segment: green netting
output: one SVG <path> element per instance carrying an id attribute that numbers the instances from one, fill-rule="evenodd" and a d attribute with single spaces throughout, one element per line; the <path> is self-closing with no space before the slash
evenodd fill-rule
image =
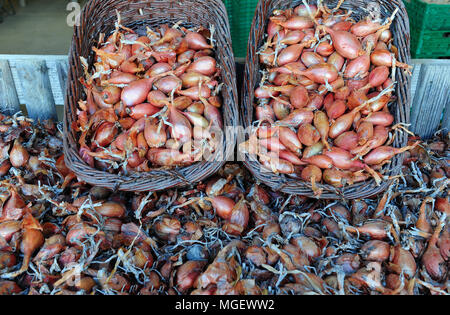
<path id="1" fill-rule="evenodd" d="M 411 52 L 413 58 L 429 58 L 450 57 L 450 3 L 446 4 L 431 3 L 421 0 L 403 0 L 407 9 L 410 21 L 411 33 Z"/>
<path id="2" fill-rule="evenodd" d="M 236 58 L 245 58 L 247 53 L 248 38 L 252 23 L 258 1 L 259 0 L 224 0 L 225 5 L 227 8 L 230 21 L 231 32 L 232 36 L 234 53 Z"/>
<path id="3" fill-rule="evenodd" d="M 422 0 L 404 0 L 405 5 L 408 11 L 408 14 L 412 23 L 411 27 L 415 27 L 424 30 L 450 30 L 450 2 L 445 4 L 434 3 L 430 3 Z"/>

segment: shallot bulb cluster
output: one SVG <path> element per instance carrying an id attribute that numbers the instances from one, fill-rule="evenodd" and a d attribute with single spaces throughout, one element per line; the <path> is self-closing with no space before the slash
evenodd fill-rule
<path id="1" fill-rule="evenodd" d="M 62 135 L 52 122 L 38 123 L 20 116 L 6 117 L 0 115 L 0 162 L 12 164 L 0 174 L 0 295 L 114 295 L 282 295 L 286 294 L 317 295 L 449 295 L 448 281 L 450 246 L 449 214 L 450 208 L 448 189 L 450 182 L 449 138 L 442 135 L 407 152 L 401 177 L 396 178 L 386 192 L 368 199 L 347 201 L 324 200 L 283 194 L 256 182 L 241 164 L 228 163 L 211 178 L 184 188 L 145 193 L 115 192 L 78 181 L 65 165 L 62 153 Z M 13 166 L 10 156 L 24 156 L 26 151 L 29 157 L 26 164 Z M 10 154 L 13 147 L 20 148 L 21 154 Z M 419 139 L 411 137 L 409 146 Z"/>
<path id="2" fill-rule="evenodd" d="M 267 40 L 259 52 L 263 75 L 262 81 L 255 91 L 255 123 L 249 142 L 243 145 L 243 150 L 251 154 L 256 154 L 264 168 L 278 174 L 287 174 L 312 183 L 313 190 L 320 195 L 316 183 L 323 182 L 338 187 L 367 180 L 371 175 L 380 183 L 382 167 L 397 155 L 410 149 L 415 145 L 400 149 L 392 147 L 389 136 L 394 120 L 388 106 L 394 99 L 395 81 L 393 67 L 409 69 L 408 65 L 396 61 L 392 35 L 389 30 L 393 17 L 384 24 L 367 18 L 358 22 L 353 21 L 349 12 L 336 8 L 332 11 L 323 7 L 301 5 L 293 9 L 276 10 L 270 19 L 267 31 Z"/>
<path id="3" fill-rule="evenodd" d="M 80 79 L 85 89 L 86 98 L 78 103 L 78 121 L 72 126 L 79 135 L 79 155 L 89 166 L 109 172 L 124 174 L 130 172 L 146 172 L 159 167 L 172 167 L 190 165 L 201 159 L 204 152 L 215 153 L 217 146 L 217 133 L 223 130 L 222 101 L 220 94 L 220 70 L 214 56 L 212 32 L 201 27 L 190 29 L 183 28 L 176 24 L 171 27 L 163 25 L 154 30 L 148 28 L 146 34 L 140 34 L 120 25 L 120 14 L 117 29 L 106 40 L 102 33 L 98 46 L 91 49 L 96 53 L 91 72 L 85 59 L 81 58 L 85 71 L 84 78 Z"/>

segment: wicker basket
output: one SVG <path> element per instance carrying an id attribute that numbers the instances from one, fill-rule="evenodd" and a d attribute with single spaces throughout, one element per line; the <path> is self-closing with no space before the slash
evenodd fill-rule
<path id="1" fill-rule="evenodd" d="M 216 58 L 222 70 L 221 79 L 224 84 L 222 91 L 224 126 L 236 126 L 238 119 L 237 103 L 238 95 L 236 85 L 235 63 L 232 48 L 229 24 L 225 6 L 221 0 L 186 0 L 182 1 L 172 0 L 91 0 L 85 6 L 81 15 L 81 26 L 75 27 L 69 58 L 68 80 L 65 103 L 64 130 L 65 134 L 64 149 L 67 166 L 77 175 L 79 179 L 90 184 L 115 190 L 130 191 L 157 191 L 175 187 L 187 186 L 200 181 L 216 173 L 230 156 L 234 154 L 236 135 L 230 135 L 224 140 L 223 151 L 217 153 L 227 158 L 212 162 L 200 162 L 187 167 L 171 169 L 156 169 L 148 173 L 136 173 L 125 176 L 116 175 L 100 171 L 89 167 L 78 154 L 77 135 L 70 127 L 76 119 L 77 101 L 85 95 L 78 79 L 83 73 L 79 57 L 84 55 L 92 65 L 93 57 L 92 48 L 97 42 L 100 33 L 110 34 L 114 29 L 114 24 L 117 18 L 116 9 L 120 12 L 123 25 L 133 29 L 141 34 L 145 34 L 146 26 L 154 27 L 166 23 L 173 24 L 181 20 L 186 27 L 200 26 L 208 27 L 214 25 L 216 32 Z"/>
<path id="2" fill-rule="evenodd" d="M 269 18 L 274 9 L 285 9 L 302 4 L 301 0 L 290 1 L 286 0 L 260 0 L 256 12 L 250 34 L 247 59 L 244 77 L 244 88 L 242 93 L 243 105 L 241 109 L 241 118 L 245 128 L 251 125 L 254 118 L 254 92 L 261 79 L 259 59 L 257 52 L 263 44 L 265 34 Z M 376 2 L 381 6 L 382 16 L 385 19 L 392 15 L 395 9 L 399 7 L 399 11 L 391 28 L 394 34 L 394 43 L 399 49 L 399 61 L 410 64 L 410 45 L 408 16 L 404 5 L 401 0 L 377 0 Z M 267 172 L 261 173 L 261 164 L 253 156 L 245 155 L 245 164 L 257 179 L 274 189 L 287 193 L 315 197 L 310 183 L 282 175 Z M 323 191 L 320 199 L 354 199 L 370 197 L 385 191 L 391 182 L 384 182 L 378 187 L 374 180 L 364 182 L 339 189 L 329 185 L 318 185 Z M 396 92 L 397 102 L 392 108 L 396 123 L 408 123 L 410 107 L 410 77 L 402 71 L 397 71 L 397 88 Z M 361 9 L 367 7 L 369 1 L 353 0 L 346 0 L 340 8 L 352 10 L 355 20 L 367 16 L 367 12 Z M 386 165 L 388 176 L 399 175 L 403 160 L 403 154 L 394 158 L 390 164 Z M 397 132 L 394 147 L 404 147 L 407 142 L 407 136 L 403 133 Z M 338 0 L 323 1 L 330 8 L 336 7 Z M 315 4 L 315 0 L 309 0 L 308 3 Z"/>

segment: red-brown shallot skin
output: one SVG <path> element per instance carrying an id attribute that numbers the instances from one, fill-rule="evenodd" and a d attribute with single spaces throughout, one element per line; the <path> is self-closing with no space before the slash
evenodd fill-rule
<path id="1" fill-rule="evenodd" d="M 118 129 L 115 123 L 105 122 L 97 129 L 95 137 L 95 143 L 100 147 L 105 147 L 109 145 L 110 145 L 117 135 L 119 130 Z"/>
<path id="2" fill-rule="evenodd" d="M 260 146 L 264 147 L 269 150 L 274 152 L 278 152 L 281 150 L 286 150 L 287 148 L 281 142 L 279 138 L 273 137 L 272 138 L 268 138 L 259 140 L 259 142 Z"/>
<path id="3" fill-rule="evenodd" d="M 0 236 L 6 240 L 8 242 L 10 241 L 14 233 L 15 233 L 21 230 L 21 225 L 19 221 L 8 221 L 0 223 Z"/>
<path id="4" fill-rule="evenodd" d="M 296 154 L 291 151 L 287 150 L 282 150 L 278 152 L 279 156 L 280 159 L 288 162 L 295 166 L 300 166 L 308 164 L 304 162 L 300 159 L 298 152 L 297 154 Z"/>
<path id="5" fill-rule="evenodd" d="M 341 21 L 339 22 L 338 22 L 332 26 L 332 29 L 336 31 L 349 31 L 351 28 L 353 24 L 349 21 Z"/>
<path id="6" fill-rule="evenodd" d="M 0 251 L 0 269 L 4 270 L 5 269 L 10 268 L 16 265 L 16 256 L 12 253 L 4 251 Z"/>
<path id="7" fill-rule="evenodd" d="M 196 50 L 210 49 L 213 47 L 212 46 L 208 44 L 206 38 L 202 35 L 198 33 L 194 32 L 189 32 L 189 30 L 185 37 L 186 40 L 188 44 L 189 49 Z"/>
<path id="8" fill-rule="evenodd" d="M 282 120 L 286 118 L 291 112 L 294 108 L 291 104 L 287 102 L 287 97 L 281 96 L 280 99 L 284 102 L 274 99 L 271 101 L 269 106 L 272 108 L 276 118 L 279 120 Z"/>
<path id="9" fill-rule="evenodd" d="M 23 291 L 15 282 L 11 281 L 1 280 L 0 283 L 0 295 L 12 295 L 21 293 Z"/>
<path id="10" fill-rule="evenodd" d="M 224 228 L 229 234 L 238 236 L 242 234 L 248 226 L 250 214 L 247 206 L 244 201 L 239 201 L 233 209 L 231 216 L 227 223 L 225 224 Z"/>
<path id="11" fill-rule="evenodd" d="M 125 207 L 121 204 L 113 202 L 105 202 L 100 206 L 95 208 L 96 213 L 97 212 L 103 216 L 111 218 L 121 218 L 125 216 L 126 212 L 126 211 Z"/>
<path id="12" fill-rule="evenodd" d="M 271 65 L 274 63 L 275 59 L 275 52 L 273 49 L 269 48 L 267 48 L 267 49 L 261 52 L 260 55 L 260 63 L 263 64 L 267 65 Z"/>
<path id="13" fill-rule="evenodd" d="M 321 182 L 322 178 L 322 172 L 320 168 L 316 166 L 312 165 L 310 165 L 303 169 L 303 170 L 301 174 L 302 179 L 308 182 L 312 182 L 311 181 L 314 177 L 315 182 Z"/>
<path id="14" fill-rule="evenodd" d="M 328 140 L 329 128 L 330 128 L 329 123 L 329 119 L 325 113 L 321 111 L 316 111 L 314 114 L 314 126 L 318 131 L 321 137 L 322 141 L 322 143 L 326 145 L 328 144 Z"/>
<path id="15" fill-rule="evenodd" d="M 302 144 L 306 146 L 311 146 L 317 143 L 321 138 L 320 134 L 316 128 L 310 124 L 301 124 L 298 130 L 298 137 Z"/>
<path id="16" fill-rule="evenodd" d="M 202 272 L 205 262 L 195 261 L 189 261 L 179 267 L 177 271 L 176 283 L 181 292 L 185 292 L 193 287 L 195 282 Z"/>
<path id="17" fill-rule="evenodd" d="M 22 145 L 19 140 L 20 139 L 16 139 L 10 153 L 9 154 L 9 159 L 13 167 L 18 168 L 22 167 L 26 165 L 30 156 L 28 152 Z"/>
<path id="18" fill-rule="evenodd" d="M 368 117 L 364 118 L 364 121 L 367 122 L 371 123 L 376 126 L 380 126 L 385 127 L 391 126 L 394 121 L 394 116 L 389 113 L 385 112 L 375 112 L 377 113 L 373 113 Z"/>
<path id="19" fill-rule="evenodd" d="M 324 98 L 321 94 L 317 93 L 311 93 L 310 95 L 310 99 L 306 107 L 306 108 L 316 110 L 316 109 L 318 110 L 322 108 L 324 100 Z"/>
<path id="20" fill-rule="evenodd" d="M 349 59 L 354 59 L 358 57 L 362 50 L 362 46 L 360 42 L 355 35 L 349 32 L 345 31 L 336 31 L 328 27 L 324 27 L 325 31 L 330 34 L 334 44 L 333 44 L 337 52 L 342 56 Z"/>
<path id="21" fill-rule="evenodd" d="M 217 214 L 217 215 L 226 220 L 230 219 L 234 208 L 236 204 L 233 200 L 227 197 L 223 196 L 216 196 L 211 199 L 211 202 Z"/>
<path id="22" fill-rule="evenodd" d="M 301 74 L 307 77 L 316 83 L 322 84 L 331 83 L 338 79 L 339 74 L 338 74 L 337 70 L 333 65 L 325 63 L 321 63 L 313 65 L 306 70 L 298 73 Z"/>
<path id="23" fill-rule="evenodd" d="M 267 264 L 267 255 L 261 247 L 256 246 L 252 246 L 246 249 L 245 255 L 248 260 L 252 262 L 255 266 L 259 267 L 263 265 L 263 264 Z"/>
<path id="24" fill-rule="evenodd" d="M 388 267 L 398 274 L 402 273 L 409 278 L 412 278 L 416 274 L 417 266 L 414 258 L 410 251 L 403 249 L 400 244 L 396 246 L 391 248 L 390 260 L 391 264 Z"/>
<path id="25" fill-rule="evenodd" d="M 282 159 L 274 153 L 272 155 L 270 154 L 268 155 L 272 158 L 270 160 L 266 160 L 262 161 L 262 165 L 269 171 L 270 171 L 281 174 L 293 174 L 295 171 L 294 165 L 290 162 L 286 160 Z"/>
<path id="26" fill-rule="evenodd" d="M 358 140 L 358 145 L 363 145 L 365 144 L 373 137 L 374 133 L 374 125 L 368 122 L 363 122 L 358 128 L 357 132 Z"/>
<path id="27" fill-rule="evenodd" d="M 319 44 L 316 49 L 317 53 L 322 56 L 327 57 L 331 55 L 335 52 L 334 46 L 327 41 L 326 41 Z"/>
<path id="28" fill-rule="evenodd" d="M 337 138 L 334 140 L 334 144 L 338 147 L 345 150 L 350 151 L 355 148 L 358 147 L 358 143 L 359 137 L 354 131 L 350 131 L 342 134 Z"/>
<path id="29" fill-rule="evenodd" d="M 190 153 L 182 153 L 176 149 L 171 149 L 155 148 L 149 150 L 146 157 L 152 163 L 159 166 L 173 167 L 174 166 L 180 166 L 192 163 L 194 159 Z M 143 162 L 141 161 L 137 166 L 138 166 Z M 167 146 L 168 141 L 165 145 Z"/>
<path id="30" fill-rule="evenodd" d="M 333 166 L 333 162 L 328 156 L 324 155 L 316 155 L 309 158 L 303 158 L 302 161 L 308 163 L 308 164 L 316 166 L 322 169 L 331 169 Z"/>
<path id="31" fill-rule="evenodd" d="M 435 206 L 437 210 L 441 212 L 446 214 L 448 217 L 450 214 L 450 204 L 448 198 L 436 198 Z"/>
<path id="32" fill-rule="evenodd" d="M 357 90 L 353 90 L 347 99 L 347 104 L 350 110 L 351 110 L 361 105 L 367 101 L 369 99 L 367 95 L 364 91 Z"/>
<path id="33" fill-rule="evenodd" d="M 279 55 L 277 59 L 277 63 L 280 67 L 296 61 L 298 60 L 302 52 L 302 50 L 304 46 L 303 44 L 295 44 L 297 45 L 292 45 L 282 50 Z"/>
<path id="34" fill-rule="evenodd" d="M 374 33 L 381 28 L 381 24 L 373 22 L 368 19 L 366 19 L 358 22 L 351 27 L 351 32 L 357 36 L 360 37 L 364 37 L 366 36 Z"/>
<path id="35" fill-rule="evenodd" d="M 369 165 L 376 165 L 380 164 L 385 161 L 392 159 L 397 153 L 397 149 L 396 149 L 392 147 L 383 146 L 378 148 L 374 150 L 364 158 L 364 162 Z"/>
<path id="36" fill-rule="evenodd" d="M 309 97 L 308 92 L 304 86 L 300 85 L 295 88 L 292 91 L 290 95 L 290 102 L 295 108 L 299 109 L 304 107 L 308 104 L 309 100 Z"/>
<path id="37" fill-rule="evenodd" d="M 285 21 L 279 21 L 275 18 L 271 18 L 271 20 L 285 28 L 292 30 L 302 30 L 307 29 L 313 26 L 314 24 L 309 17 L 299 16 L 295 16 L 295 15 Z"/>
<path id="38" fill-rule="evenodd" d="M 324 154 L 330 158 L 333 162 L 334 166 L 343 170 L 354 170 L 358 171 L 359 170 L 364 169 L 364 164 L 361 162 L 357 160 L 353 160 L 353 155 L 347 151 L 337 147 L 333 147 L 330 151 L 325 151 Z"/>
<path id="39" fill-rule="evenodd" d="M 389 258 L 390 254 L 390 246 L 388 243 L 381 241 L 376 240 L 372 240 L 364 244 L 362 248 L 361 249 L 361 256 L 364 260 L 371 261 L 383 262 L 387 260 Z"/>
<path id="40" fill-rule="evenodd" d="M 341 135 L 343 133 L 349 130 L 352 126 L 352 124 L 355 118 L 356 114 L 354 111 L 350 112 L 350 113 L 340 116 L 331 126 L 329 134 L 329 137 L 334 139 Z"/>
<path id="41" fill-rule="evenodd" d="M 338 99 L 327 109 L 327 114 L 330 119 L 333 120 L 334 120 L 340 117 L 345 113 L 347 109 L 346 102 L 342 100 Z"/>
<path id="42" fill-rule="evenodd" d="M 121 99 L 125 106 L 132 106 L 143 103 L 147 98 L 152 86 L 151 80 L 147 79 L 143 79 L 134 81 L 124 88 L 122 91 Z"/>
<path id="43" fill-rule="evenodd" d="M 350 88 L 347 86 L 343 86 L 335 91 L 335 99 L 340 100 L 347 100 L 351 92 Z"/>
<path id="44" fill-rule="evenodd" d="M 291 129 L 287 127 L 279 127 L 278 129 L 279 135 L 279 139 L 282 144 L 287 147 L 290 151 L 295 152 L 300 152 L 301 148 L 303 147 L 301 142 L 296 133 Z"/>
<path id="45" fill-rule="evenodd" d="M 207 76 L 211 76 L 212 75 L 217 71 L 216 66 L 216 61 L 214 58 L 207 56 L 203 56 L 205 57 L 201 57 L 192 63 L 187 70 L 187 72 L 196 72 Z"/>
<path id="46" fill-rule="evenodd" d="M 151 122 L 153 121 L 147 120 L 145 125 L 144 136 L 147 143 L 150 148 L 159 148 L 165 145 L 167 138 L 166 128 L 164 124 L 155 124 Z"/>
<path id="47" fill-rule="evenodd" d="M 377 87 L 383 84 L 388 79 L 390 72 L 389 73 L 389 68 L 385 66 L 379 66 L 372 70 L 369 76 L 369 83 L 371 87 Z"/>
<path id="48" fill-rule="evenodd" d="M 371 60 L 370 58 L 371 57 L 366 54 L 364 54 L 349 62 L 346 68 L 344 75 L 345 78 L 355 78 L 356 76 L 363 77 L 369 72 Z"/>
<path id="49" fill-rule="evenodd" d="M 281 40 L 281 43 L 287 45 L 292 45 L 300 43 L 306 35 L 303 31 L 299 30 L 292 30 L 287 32 L 285 37 Z"/>
<path id="50" fill-rule="evenodd" d="M 332 93 L 328 93 L 326 97 L 324 99 L 324 107 L 326 111 L 333 103 L 335 99 L 334 94 Z"/>
<path id="51" fill-rule="evenodd" d="M 320 55 L 314 52 L 308 51 L 304 51 L 301 56 L 301 60 L 304 65 L 308 68 L 312 66 L 318 64 L 323 63 L 325 62 L 324 58 Z"/>
<path id="52" fill-rule="evenodd" d="M 302 124 L 310 124 L 313 122 L 314 116 L 313 112 L 309 110 L 299 109 L 292 111 L 286 118 L 280 121 L 282 124 L 291 127 L 297 128 Z"/>
<path id="53" fill-rule="evenodd" d="M 9 171 L 12 165 L 9 160 L 6 160 L 1 163 L 0 164 L 0 177 L 2 177 L 6 175 Z"/>
<path id="54" fill-rule="evenodd" d="M 303 157 L 306 158 L 313 157 L 311 156 L 322 154 L 323 151 L 325 147 L 323 143 L 322 142 L 318 142 L 312 146 L 308 147 L 305 148 L 303 152 Z"/>
<path id="55" fill-rule="evenodd" d="M 327 63 L 331 64 L 332 65 L 337 69 L 335 70 L 341 71 L 345 62 L 345 60 L 339 53 L 335 52 L 333 54 L 328 57 Z"/>

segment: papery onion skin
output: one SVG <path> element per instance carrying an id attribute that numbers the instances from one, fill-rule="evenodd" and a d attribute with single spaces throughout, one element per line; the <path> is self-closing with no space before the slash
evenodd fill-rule
<path id="1" fill-rule="evenodd" d="M 216 71 L 216 61 L 213 57 L 205 56 L 198 59 L 190 65 L 190 66 L 187 71 L 188 72 L 197 72 L 204 75 L 208 76 L 212 76 Z"/>
<path id="2" fill-rule="evenodd" d="M 334 144 L 338 147 L 342 149 L 350 151 L 350 150 L 354 149 L 359 146 L 358 145 L 359 136 L 353 131 L 349 131 L 342 134 L 334 140 Z"/>
<path id="3" fill-rule="evenodd" d="M 361 255 L 364 260 L 371 261 L 383 262 L 387 260 L 389 258 L 390 254 L 390 245 L 387 243 L 382 241 L 374 240 L 366 243 L 365 243 L 361 249 Z"/>
<path id="4" fill-rule="evenodd" d="M 321 139 L 321 135 L 320 134 L 316 128 L 310 124 L 303 124 L 299 126 L 298 133 L 298 137 L 302 143 L 306 146 L 311 146 L 315 144 Z"/>
<path id="5" fill-rule="evenodd" d="M 362 46 L 354 34 L 344 31 L 336 31 L 327 27 L 323 28 L 330 34 L 334 44 L 333 44 L 336 50 L 339 54 L 345 58 L 352 59 L 357 58 L 362 50 Z"/>
<path id="6" fill-rule="evenodd" d="M 18 168 L 22 167 L 26 165 L 30 156 L 28 152 L 22 145 L 19 140 L 16 140 L 11 150 L 9 159 L 11 163 L 12 166 Z"/>
<path id="7" fill-rule="evenodd" d="M 147 79 L 143 79 L 131 82 L 128 86 L 123 89 L 122 92 L 121 99 L 125 106 L 133 106 L 142 103 L 146 100 L 151 88 L 152 84 L 151 80 Z"/>

